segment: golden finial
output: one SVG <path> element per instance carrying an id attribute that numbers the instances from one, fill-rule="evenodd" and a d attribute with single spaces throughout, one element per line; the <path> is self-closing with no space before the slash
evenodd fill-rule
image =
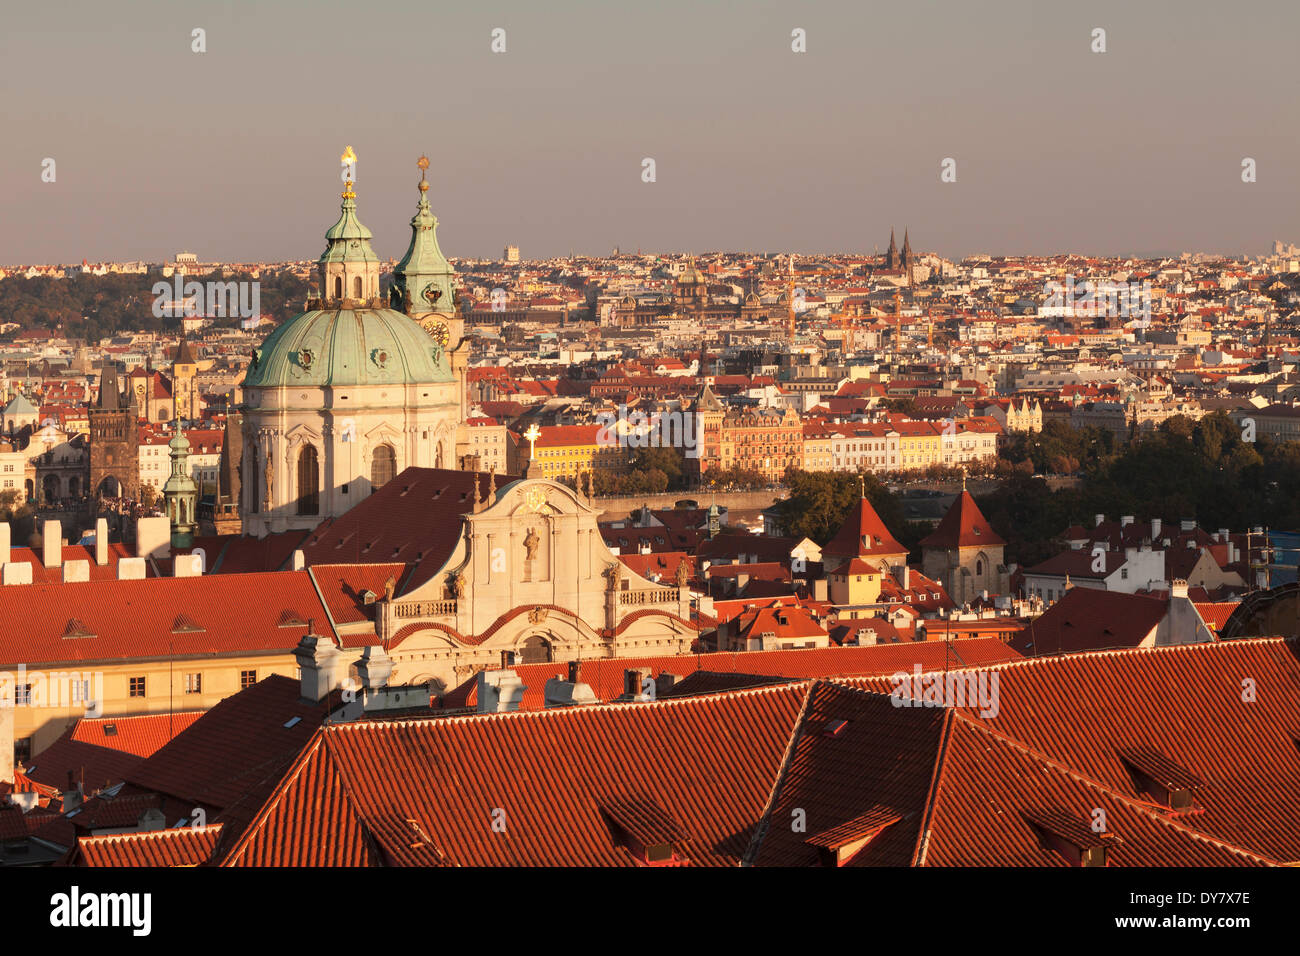
<path id="1" fill-rule="evenodd" d="M 355 194 L 352 189 L 353 182 L 351 174 L 357 160 L 357 156 L 350 145 L 347 145 L 341 157 L 341 164 L 348 168 L 348 175 L 345 181 L 345 189 L 342 194 L 342 198 L 347 199 L 351 199 L 355 198 Z"/>
<path id="2" fill-rule="evenodd" d="M 428 184 L 425 177 L 425 171 L 429 168 L 430 162 L 427 155 L 422 155 L 417 162 L 418 167 L 421 171 L 421 180 L 419 184 L 419 188 L 422 193 L 428 191 Z"/>

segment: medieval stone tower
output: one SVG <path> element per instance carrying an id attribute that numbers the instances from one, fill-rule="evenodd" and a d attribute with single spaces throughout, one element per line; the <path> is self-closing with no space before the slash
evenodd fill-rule
<path id="1" fill-rule="evenodd" d="M 122 396 L 116 366 L 107 361 L 101 370 L 98 402 L 88 412 L 90 424 L 90 477 L 88 490 L 91 498 L 124 497 L 134 499 L 138 497 L 139 471 L 137 412 L 132 395 Z"/>

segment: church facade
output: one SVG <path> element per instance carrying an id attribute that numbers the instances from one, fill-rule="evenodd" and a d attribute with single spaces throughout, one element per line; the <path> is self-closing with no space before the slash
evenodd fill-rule
<path id="1" fill-rule="evenodd" d="M 427 197 L 428 182 L 421 176 L 419 202 L 406 255 L 396 267 L 389 295 L 380 295 L 380 261 L 371 246 L 372 233 L 358 219 L 351 181 L 344 190 L 340 218 L 326 233 L 327 246 L 317 263 L 318 294 L 308 300 L 307 310 L 276 329 L 254 353 L 245 379 L 239 463 L 240 513 L 246 535 L 312 528 L 325 518 L 341 515 L 407 467 L 455 468 L 465 418 L 464 375 L 467 347 L 455 302 L 454 271 L 440 251 Z"/>
<path id="2" fill-rule="evenodd" d="M 336 548 L 334 543 L 377 536 L 376 548 L 406 560 L 418 548 L 420 555 L 411 565 L 384 565 L 389 583 L 362 599 L 363 613 L 333 623 L 344 640 L 374 635 L 393 663 L 389 684 L 454 687 L 474 672 L 519 664 L 690 653 L 700 635 L 701 621 L 685 573 L 668 584 L 652 582 L 631 571 L 605 544 L 597 523 L 600 513 L 585 495 L 548 479 L 511 479 L 498 490 L 495 475 L 413 471 L 402 476 L 403 496 L 389 489 L 307 545 L 307 557 L 350 558 L 348 547 Z M 312 565 L 320 582 L 341 582 L 344 595 L 360 592 L 364 565 Z M 371 531 L 380 510 L 389 515 L 410 515 L 405 534 Z M 468 508 L 454 518 L 444 511 L 426 531 L 427 516 L 449 507 Z M 450 505 L 473 489 L 464 505 Z"/>

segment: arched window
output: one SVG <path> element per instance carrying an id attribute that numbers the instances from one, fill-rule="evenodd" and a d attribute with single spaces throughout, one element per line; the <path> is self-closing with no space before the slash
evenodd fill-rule
<path id="1" fill-rule="evenodd" d="M 335 277 L 335 299 L 341 299 L 343 295 L 343 282 L 342 277 Z"/>
<path id="2" fill-rule="evenodd" d="M 318 455 L 314 445 L 305 445 L 299 455 L 297 469 L 298 507 L 296 512 L 300 515 L 315 515 L 319 513 L 319 468 Z"/>
<path id="3" fill-rule="evenodd" d="M 74 498 L 78 497 L 80 489 L 79 481 L 77 477 L 69 477 L 68 483 L 69 497 Z"/>
<path id="4" fill-rule="evenodd" d="M 439 469 L 444 468 L 443 455 L 443 446 L 442 442 L 438 442 L 436 452 L 435 467 Z"/>
<path id="5" fill-rule="evenodd" d="M 362 299 L 362 280 L 360 276 L 355 276 L 353 283 L 353 297 L 357 299 Z"/>
<path id="6" fill-rule="evenodd" d="M 259 509 L 258 466 L 256 449 L 252 449 L 247 462 L 246 474 L 244 488 L 246 496 L 247 510 L 250 514 L 257 513 Z"/>
<path id="7" fill-rule="evenodd" d="M 522 648 L 521 663 L 546 663 L 551 661 L 551 647 L 545 639 L 538 635 L 532 635 L 526 639 Z"/>
<path id="8" fill-rule="evenodd" d="M 377 490 L 393 479 L 395 475 L 395 451 L 389 444 L 383 444 L 374 449 L 371 468 L 371 480 L 372 490 Z"/>

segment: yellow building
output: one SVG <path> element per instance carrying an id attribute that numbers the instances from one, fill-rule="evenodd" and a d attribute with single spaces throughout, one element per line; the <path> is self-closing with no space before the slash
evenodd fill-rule
<path id="1" fill-rule="evenodd" d="M 600 424 L 548 426 L 537 428 L 534 439 L 512 432 L 510 442 L 511 461 L 510 472 L 519 476 L 529 467 L 531 454 L 532 467 L 529 477 L 557 480 L 567 479 L 576 480 L 585 473 L 599 471 L 618 474 L 626 471 L 630 459 L 636 450 L 619 444 L 613 431 Z"/>
<path id="2" fill-rule="evenodd" d="M 899 461 L 898 470 L 903 471 L 921 470 L 932 465 L 943 463 L 942 425 L 926 421 L 895 421 L 891 422 L 892 429 L 898 434 Z"/>

